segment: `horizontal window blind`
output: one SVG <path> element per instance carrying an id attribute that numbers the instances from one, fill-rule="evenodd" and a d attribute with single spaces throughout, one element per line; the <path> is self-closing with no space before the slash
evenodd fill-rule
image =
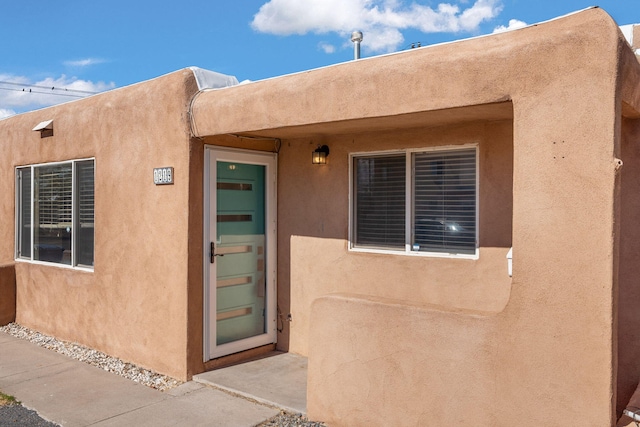
<path id="1" fill-rule="evenodd" d="M 60 163 L 17 168 L 16 198 L 17 212 L 16 257 L 20 258 L 68 265 L 89 267 L 93 266 L 94 250 L 94 160 L 80 160 Z"/>
<path id="2" fill-rule="evenodd" d="M 77 188 L 78 217 L 81 227 L 93 227 L 94 217 L 94 163 L 91 159 L 91 161 L 76 162 Z"/>
<path id="3" fill-rule="evenodd" d="M 356 186 L 355 219 L 355 241 L 356 245 L 386 248 L 404 248 L 405 242 L 405 217 L 406 159 L 405 154 L 400 155 L 378 156 L 354 159 L 354 169 Z"/>
<path id="4" fill-rule="evenodd" d="M 37 208 L 38 216 L 36 219 L 38 227 L 57 229 L 70 227 L 72 222 L 72 164 L 64 164 L 53 166 L 44 166 L 35 168 L 36 174 L 36 180 Z"/>
<path id="5" fill-rule="evenodd" d="M 77 215 L 77 222 L 75 238 L 75 257 L 77 265 L 88 266 L 93 266 L 94 260 L 94 206 L 95 202 L 94 197 L 94 160 L 76 162 L 76 193 Z"/>
<path id="6" fill-rule="evenodd" d="M 414 200 L 413 209 L 414 237 L 413 250 L 469 254 L 474 254 L 476 245 L 476 149 L 465 149 L 463 150 L 433 151 L 414 154 Z"/>

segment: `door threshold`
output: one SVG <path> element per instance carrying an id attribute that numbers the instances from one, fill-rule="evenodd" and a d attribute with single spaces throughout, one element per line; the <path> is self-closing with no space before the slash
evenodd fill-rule
<path id="1" fill-rule="evenodd" d="M 210 371 L 255 360 L 265 357 L 276 350 L 276 344 L 272 343 L 258 347 L 224 356 L 223 356 L 204 362 L 204 372 Z"/>

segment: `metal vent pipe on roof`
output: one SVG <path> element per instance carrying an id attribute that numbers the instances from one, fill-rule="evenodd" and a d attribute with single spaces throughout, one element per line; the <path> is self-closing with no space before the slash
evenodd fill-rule
<path id="1" fill-rule="evenodd" d="M 363 33 L 360 31 L 354 31 L 351 36 L 351 40 L 354 44 L 354 60 L 360 59 L 360 45 L 363 39 Z"/>

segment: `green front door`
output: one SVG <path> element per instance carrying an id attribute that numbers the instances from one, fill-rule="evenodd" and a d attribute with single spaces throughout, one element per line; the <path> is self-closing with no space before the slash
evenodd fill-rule
<path id="1" fill-rule="evenodd" d="M 217 325 L 216 344 L 219 345 L 265 333 L 265 300 L 266 294 L 265 269 L 265 166 L 219 161 L 216 166 L 217 174 L 216 250 L 216 317 Z"/>
<path id="2" fill-rule="evenodd" d="M 275 159 L 272 155 L 266 156 L 254 153 L 227 151 L 217 151 L 212 148 L 209 169 L 209 193 L 210 197 L 209 224 L 209 287 L 208 325 L 209 331 L 209 359 L 275 341 L 273 312 L 274 298 L 273 289 L 275 270 L 273 266 L 275 231 L 272 215 L 274 205 Z"/>

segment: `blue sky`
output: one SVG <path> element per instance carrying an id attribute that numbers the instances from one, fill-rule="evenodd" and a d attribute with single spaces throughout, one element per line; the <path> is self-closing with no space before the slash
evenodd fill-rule
<path id="1" fill-rule="evenodd" d="M 196 66 L 236 76 L 240 80 L 257 80 L 351 60 L 354 52 L 349 37 L 354 29 L 363 30 L 362 57 L 407 49 L 413 42 L 426 45 L 491 33 L 496 30 L 539 22 L 595 5 L 607 11 L 619 25 L 640 23 L 640 11 L 636 0 L 602 0 L 597 4 L 579 0 L 449 0 L 443 1 L 417 0 L 180 0 L 105 0 L 100 2 L 87 0 L 3 0 L 0 15 L 0 118 L 74 99 L 78 96 L 124 86 L 152 78 L 189 66 Z"/>

